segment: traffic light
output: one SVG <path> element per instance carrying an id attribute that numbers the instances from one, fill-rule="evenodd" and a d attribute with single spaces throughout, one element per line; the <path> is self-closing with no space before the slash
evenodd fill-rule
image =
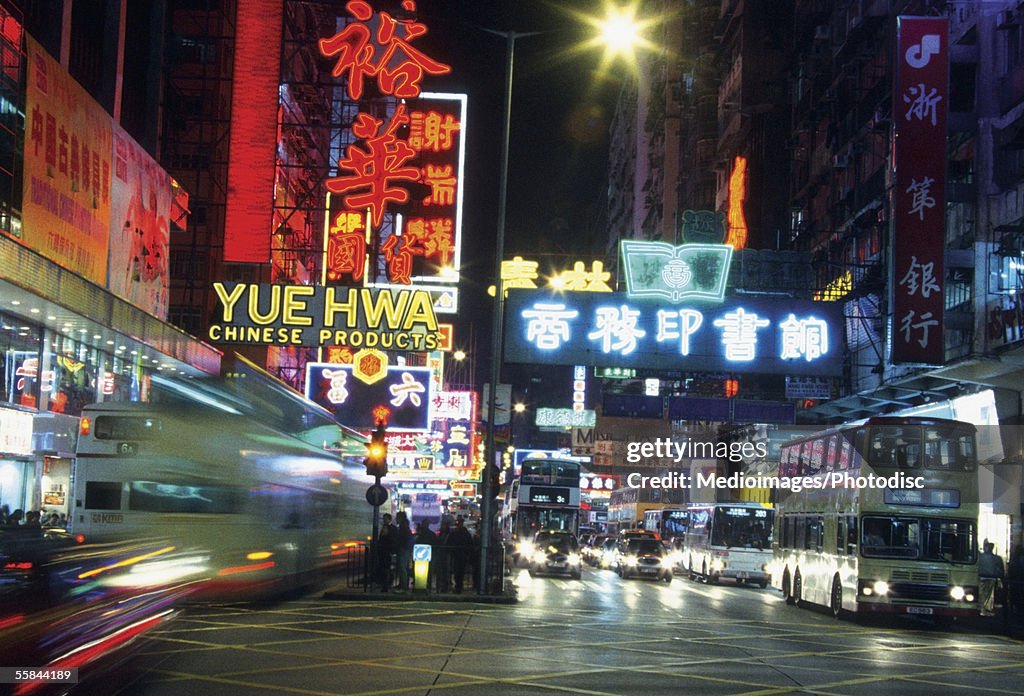
<path id="1" fill-rule="evenodd" d="M 379 478 L 384 476 L 388 473 L 387 460 L 386 427 L 383 421 L 379 421 L 376 428 L 371 435 L 371 441 L 366 445 L 368 452 L 367 456 L 364 461 L 367 470 L 367 474 Z"/>

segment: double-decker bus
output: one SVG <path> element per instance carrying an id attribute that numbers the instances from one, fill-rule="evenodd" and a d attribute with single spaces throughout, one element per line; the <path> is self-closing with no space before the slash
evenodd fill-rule
<path id="1" fill-rule="evenodd" d="M 979 500 L 975 426 L 960 421 L 915 417 L 878 417 L 791 440 L 780 448 L 780 477 L 802 485 L 785 487 L 780 480 L 771 581 L 791 605 L 806 602 L 827 606 L 837 617 L 842 612 L 884 612 L 944 617 L 978 614 L 978 555 L 977 532 Z"/>
<path id="2" fill-rule="evenodd" d="M 262 593 L 307 583 L 324 567 L 346 562 L 365 526 L 355 487 L 342 485 L 346 477 L 340 457 L 309 440 L 339 440 L 339 428 L 331 415 L 296 394 L 242 393 L 223 380 L 178 380 L 153 377 L 154 402 L 113 402 L 88 405 L 83 409 L 72 485 L 73 501 L 68 530 L 90 542 L 163 537 L 180 550 L 189 550 L 195 560 L 187 569 L 214 595 L 236 590 Z M 263 385 L 250 378 L 247 388 Z M 267 410 L 276 402 L 277 416 Z M 184 572 L 180 563 L 173 572 Z"/>
<path id="3" fill-rule="evenodd" d="M 680 507 L 685 503 L 684 490 L 623 486 L 612 491 L 609 500 L 607 529 L 609 534 L 615 534 L 640 527 L 646 528 L 646 516 L 649 511 L 658 510 L 670 505 Z"/>
<path id="4" fill-rule="evenodd" d="M 688 572 L 691 579 L 700 579 L 707 583 L 716 583 L 722 578 L 734 579 L 738 584 L 748 583 L 766 587 L 769 581 L 768 566 L 772 559 L 771 537 L 775 510 L 761 503 L 737 502 L 693 505 L 688 508 L 688 522 L 682 553 L 682 567 Z"/>
<path id="5" fill-rule="evenodd" d="M 580 463 L 569 459 L 545 458 L 541 459 L 528 459 L 522 462 L 520 475 L 511 482 L 505 497 L 502 523 L 503 535 L 513 550 L 513 557 L 517 563 L 521 557 L 529 558 L 532 552 L 529 546 L 536 532 L 546 530 L 568 531 L 576 535 L 579 529 L 580 505 Z"/>

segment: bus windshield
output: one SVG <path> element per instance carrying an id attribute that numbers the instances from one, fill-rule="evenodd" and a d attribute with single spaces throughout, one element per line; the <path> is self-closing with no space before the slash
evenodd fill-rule
<path id="1" fill-rule="evenodd" d="M 716 509 L 711 542 L 712 546 L 724 546 L 730 548 L 742 548 L 765 549 L 770 548 L 770 534 L 773 521 L 772 510 L 758 508 L 721 506 Z"/>
<path id="2" fill-rule="evenodd" d="M 867 557 L 915 559 L 955 563 L 973 564 L 977 559 L 977 537 L 974 521 L 934 518 L 864 516 L 862 526 L 862 554 Z"/>

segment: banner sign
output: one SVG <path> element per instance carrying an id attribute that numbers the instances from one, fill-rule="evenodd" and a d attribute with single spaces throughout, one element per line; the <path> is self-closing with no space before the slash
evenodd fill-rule
<path id="1" fill-rule="evenodd" d="M 382 417 L 389 431 L 416 430 L 429 430 L 433 395 L 429 368 L 400 366 L 390 367 L 386 377 L 369 385 L 354 378 L 352 366 L 324 363 L 308 363 L 306 367 L 306 397 L 336 414 L 337 419 L 354 429 L 371 430 Z"/>
<path id="2" fill-rule="evenodd" d="M 730 298 L 717 305 L 679 305 L 632 299 L 623 294 L 553 293 L 536 290 L 511 290 L 506 311 L 505 358 L 508 362 L 577 365 L 612 365 L 638 368 L 832 376 L 841 374 L 843 320 L 839 304 L 778 298 Z"/>
<path id="3" fill-rule="evenodd" d="M 625 240 L 620 243 L 624 265 L 629 298 L 660 297 L 674 303 L 689 299 L 721 301 L 724 295 L 733 251 L 732 246 L 716 244 L 688 244 L 676 246 L 661 242 L 648 242 Z"/>
<path id="4" fill-rule="evenodd" d="M 209 336 L 215 342 L 272 345 L 317 346 L 325 344 L 355 348 L 376 348 L 384 350 L 431 351 L 439 349 L 442 339 L 429 293 L 415 289 L 395 290 L 312 286 L 233 283 L 216 282 L 213 287 L 221 304 L 221 316 L 210 325 Z"/>
<path id="5" fill-rule="evenodd" d="M 897 44 L 893 102 L 895 177 L 893 192 L 894 257 L 892 282 L 893 294 L 892 363 L 915 363 L 940 364 L 944 362 L 943 322 L 944 316 L 944 287 L 946 139 L 949 92 L 949 67 L 948 20 L 944 18 L 898 17 L 897 22 Z"/>

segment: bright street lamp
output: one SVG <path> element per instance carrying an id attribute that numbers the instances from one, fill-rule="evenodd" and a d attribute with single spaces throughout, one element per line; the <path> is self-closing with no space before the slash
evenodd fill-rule
<path id="1" fill-rule="evenodd" d="M 504 292 L 495 291 L 492 319 L 492 353 L 489 396 L 486 409 L 487 421 L 485 460 L 481 478 L 482 499 L 481 512 L 481 548 L 477 587 L 480 594 L 488 594 L 487 579 L 494 515 L 493 468 L 499 460 L 495 444 L 496 396 L 502 362 L 502 330 L 504 311 Z M 494 276 L 496 285 L 500 286 L 505 237 L 509 160 L 511 114 L 515 45 L 517 39 L 538 35 L 544 32 L 504 32 L 483 28 L 486 32 L 506 38 L 506 55 L 498 206 L 497 215 Z M 580 16 L 585 23 L 600 29 L 607 23 L 615 28 L 614 37 L 615 51 L 610 57 L 621 54 L 629 47 L 642 44 L 639 27 L 630 29 L 635 13 L 633 9 L 616 11 L 613 5 L 608 5 L 608 19 L 600 20 Z M 591 44 L 611 46 L 610 36 L 595 39 Z M 516 404 L 516 412 L 521 413 L 526 410 L 524 404 Z M 606 62 L 610 56 L 606 50 Z"/>

